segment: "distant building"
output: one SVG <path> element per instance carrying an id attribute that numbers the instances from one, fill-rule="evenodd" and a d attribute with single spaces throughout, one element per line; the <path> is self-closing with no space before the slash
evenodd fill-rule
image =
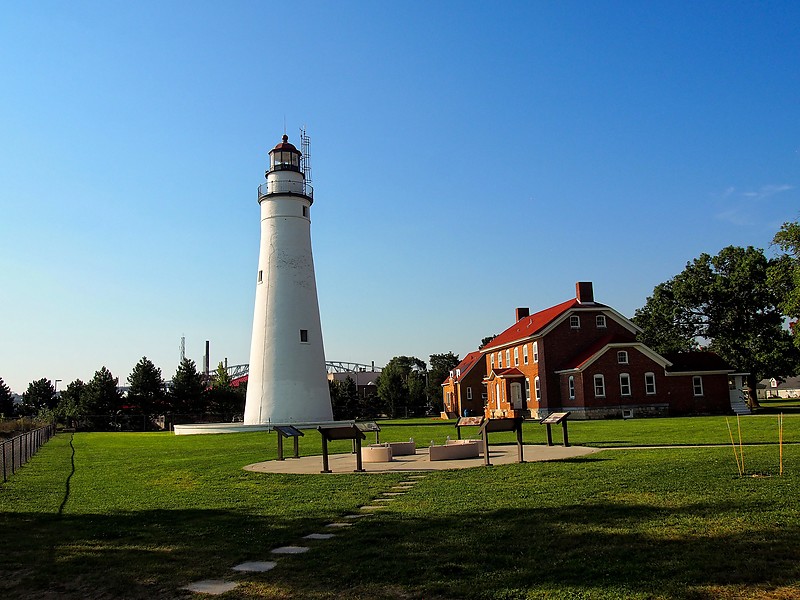
<path id="1" fill-rule="evenodd" d="M 381 371 L 367 370 L 359 370 L 350 372 L 336 372 L 328 373 L 327 377 L 329 381 L 337 381 L 344 382 L 349 378 L 353 380 L 356 385 L 359 397 L 365 399 L 377 398 L 377 381 Z"/>
<path id="2" fill-rule="evenodd" d="M 490 418 L 517 416 L 544 417 L 553 412 L 569 411 L 578 419 L 731 413 L 734 401 L 740 411 L 744 378 L 712 352 L 697 352 L 663 356 L 637 340 L 640 329 L 631 321 L 609 306 L 595 302 L 592 282 L 578 282 L 576 286 L 576 297 L 531 315 L 528 308 L 516 308 L 515 323 L 482 348 L 486 390 L 485 415 Z M 446 404 L 448 387 L 443 386 Z"/>
<path id="3" fill-rule="evenodd" d="M 761 399 L 777 398 L 790 399 L 800 398 L 800 377 L 796 376 L 786 378 L 783 382 L 775 378 L 762 380 L 758 385 L 758 397 Z"/>

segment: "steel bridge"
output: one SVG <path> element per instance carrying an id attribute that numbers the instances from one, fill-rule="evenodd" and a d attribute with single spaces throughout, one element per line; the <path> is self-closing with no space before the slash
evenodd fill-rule
<path id="1" fill-rule="evenodd" d="M 344 373 L 367 372 L 381 372 L 382 368 L 367 364 L 339 361 L 326 361 L 326 369 L 327 373 Z M 226 369 L 228 376 L 233 380 L 239 379 L 248 375 L 249 371 L 249 364 L 239 364 L 241 365 L 228 366 Z"/>

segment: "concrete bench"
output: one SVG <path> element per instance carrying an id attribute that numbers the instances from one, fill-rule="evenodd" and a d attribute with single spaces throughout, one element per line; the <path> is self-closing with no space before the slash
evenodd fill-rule
<path id="1" fill-rule="evenodd" d="M 393 456 L 410 455 L 416 455 L 416 446 L 415 441 L 411 440 L 407 442 L 390 442 L 389 445 L 391 448 Z"/>
<path id="2" fill-rule="evenodd" d="M 476 440 L 448 440 L 445 445 L 437 446 L 430 446 L 429 451 L 429 457 L 431 461 L 450 460 L 455 460 L 471 458 L 478 458 L 480 455 L 480 443 Z"/>
<path id="3" fill-rule="evenodd" d="M 387 444 L 382 444 L 378 445 L 370 445 L 362 448 L 362 458 L 364 463 L 391 462 L 393 459 L 393 451 L 391 446 Z"/>

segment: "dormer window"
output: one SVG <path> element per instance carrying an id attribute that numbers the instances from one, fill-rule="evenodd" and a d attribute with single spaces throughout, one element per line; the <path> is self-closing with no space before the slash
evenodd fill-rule
<path id="1" fill-rule="evenodd" d="M 606 317 L 603 315 L 597 315 L 596 318 L 596 324 L 597 328 L 606 328 Z"/>
<path id="2" fill-rule="evenodd" d="M 571 317 L 570 315 L 570 327 L 573 329 L 579 329 L 580 327 L 580 317 L 576 315 L 572 315 Z"/>

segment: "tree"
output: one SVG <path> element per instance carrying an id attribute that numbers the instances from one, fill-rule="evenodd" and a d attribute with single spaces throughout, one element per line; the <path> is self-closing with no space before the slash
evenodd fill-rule
<path id="1" fill-rule="evenodd" d="M 31 382 L 23 396 L 23 402 L 20 413 L 26 416 L 34 416 L 44 410 L 52 410 L 56 407 L 57 401 L 56 391 L 50 380 L 43 378 L 38 380 Z"/>
<path id="2" fill-rule="evenodd" d="M 450 351 L 444 354 L 434 354 L 430 355 L 429 360 L 430 368 L 428 372 L 428 378 L 427 395 L 436 412 L 441 412 L 443 409 L 442 386 L 441 385 L 448 376 L 451 370 L 455 369 L 460 362 L 459 356 Z"/>
<path id="3" fill-rule="evenodd" d="M 94 429 L 104 429 L 112 426 L 116 414 L 121 408 L 121 394 L 118 388 L 118 380 L 104 365 L 100 370 L 96 371 L 93 377 L 86 385 L 81 396 L 83 403 L 83 413 L 88 419 L 90 427 Z"/>
<path id="4" fill-rule="evenodd" d="M 6 384 L 2 378 L 0 378 L 0 419 L 4 418 L 9 419 L 14 417 L 15 409 L 12 394 L 10 387 Z"/>
<path id="5" fill-rule="evenodd" d="M 85 402 L 84 393 L 87 385 L 79 379 L 72 382 L 61 392 L 58 404 L 55 411 L 58 419 L 65 424 L 74 424 L 74 422 L 85 414 Z"/>
<path id="6" fill-rule="evenodd" d="M 144 415 L 150 415 L 160 413 L 164 408 L 166 396 L 165 385 L 160 368 L 156 367 L 148 358 L 142 357 L 133 369 L 127 380 L 130 387 L 127 396 L 128 404 L 136 406 Z"/>
<path id="7" fill-rule="evenodd" d="M 494 335 L 487 336 L 483 338 L 482 339 L 480 344 L 478 348 L 479 351 L 495 338 L 499 334 L 492 334 Z"/>
<path id="8" fill-rule="evenodd" d="M 785 222 L 773 238 L 773 244 L 778 246 L 784 253 L 776 259 L 768 270 L 769 283 L 779 296 L 778 306 L 786 316 L 793 320 L 791 327 L 795 346 L 800 349 L 800 331 L 797 327 L 797 323 L 800 318 L 800 223 L 796 222 Z"/>
<path id="9" fill-rule="evenodd" d="M 357 386 L 354 380 L 348 376 L 344 381 L 334 380 L 329 380 L 329 384 L 334 420 L 356 419 L 362 416 L 361 406 L 359 400 Z"/>
<path id="10" fill-rule="evenodd" d="M 239 390 L 231 385 L 231 380 L 230 376 L 221 361 L 212 377 L 211 386 L 207 391 L 208 399 L 209 411 L 213 413 L 221 416 L 222 420 L 227 421 L 243 414 L 245 397 Z"/>
<path id="11" fill-rule="evenodd" d="M 704 254 L 686 265 L 684 271 L 657 287 L 642 309 L 637 310 L 633 320 L 643 330 L 642 341 L 660 353 L 693 348 L 702 344 L 718 354 L 737 370 L 750 373 L 750 388 L 755 389 L 755 382 L 764 377 L 791 375 L 800 363 L 800 355 L 792 346 L 789 334 L 783 327 L 783 316 L 778 306 L 779 297 L 768 283 L 767 273 L 772 262 L 766 258 L 762 250 L 751 247 L 745 248 L 729 246 L 715 256 Z"/>
<path id="12" fill-rule="evenodd" d="M 378 379 L 377 386 L 378 395 L 382 402 L 383 408 L 390 417 L 423 415 L 426 409 L 425 388 L 424 378 L 426 373 L 425 363 L 416 357 L 399 356 L 391 359 L 383 369 Z"/>
<path id="13" fill-rule="evenodd" d="M 205 411 L 206 395 L 206 388 L 203 375 L 197 371 L 195 363 L 191 359 L 183 358 L 178 367 L 172 381 L 172 386 L 169 392 L 169 400 L 171 412 L 178 414 L 200 414 Z"/>

